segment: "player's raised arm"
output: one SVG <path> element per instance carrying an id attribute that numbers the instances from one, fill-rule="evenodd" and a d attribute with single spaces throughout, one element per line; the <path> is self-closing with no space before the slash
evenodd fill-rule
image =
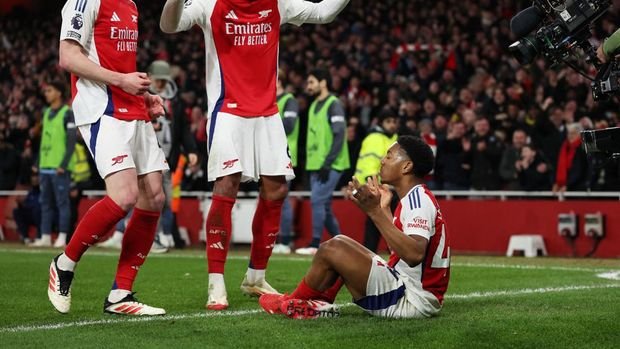
<path id="1" fill-rule="evenodd" d="M 160 27 L 163 32 L 168 33 L 174 33 L 178 31 L 177 29 L 179 25 L 183 11 L 185 0 L 167 0 L 164 6 L 160 20 Z"/>
<path id="2" fill-rule="evenodd" d="M 206 24 L 205 19 L 209 17 L 205 6 L 206 0 L 167 0 L 164 6 L 160 20 L 160 27 L 163 32 L 168 33 L 174 33 L 190 29 L 193 25 L 198 25 L 204 28 Z"/>
<path id="3" fill-rule="evenodd" d="M 304 23 L 323 24 L 332 22 L 339 13 L 345 8 L 349 1 L 350 0 L 324 0 L 319 3 L 315 3 L 304 0 L 280 0 L 282 1 L 286 1 L 286 11 L 283 23 L 290 23 L 300 25 Z"/>

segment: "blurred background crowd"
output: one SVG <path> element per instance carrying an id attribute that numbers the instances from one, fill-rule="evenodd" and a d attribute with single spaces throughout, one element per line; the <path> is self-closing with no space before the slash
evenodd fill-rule
<path id="1" fill-rule="evenodd" d="M 398 117 L 398 133 L 420 135 L 433 147 L 437 156 L 436 167 L 428 183 L 435 189 L 470 190 L 620 190 L 619 164 L 588 158 L 580 147 L 579 131 L 617 126 L 620 112 L 618 100 L 594 103 L 588 79 L 563 66 L 549 67 L 540 57 L 529 67 L 520 67 L 505 49 L 514 41 L 509 28 L 510 17 L 531 2 L 500 0 L 445 0 L 431 1 L 409 0 L 353 0 L 332 24 L 299 28 L 289 25 L 282 27 L 280 66 L 287 91 L 292 92 L 299 102 L 301 120 L 300 149 L 304 149 L 308 106 L 312 100 L 304 90 L 308 73 L 319 66 L 328 69 L 332 78 L 331 90 L 344 104 L 348 127 L 347 139 L 353 167 L 342 181 L 347 181 L 353 172 L 362 141 L 368 132 L 379 123 L 378 117 L 387 109 Z M 46 82 L 61 80 L 69 86 L 68 75 L 58 67 L 58 40 L 61 18 L 59 1 L 55 12 L 36 13 L 17 9 L 0 17 L 0 184 L 0 190 L 24 188 L 30 184 L 32 168 L 39 148 L 42 112 L 45 105 L 42 89 Z M 182 190 L 206 190 L 206 120 L 204 43 L 202 31 L 197 28 L 187 33 L 167 35 L 160 31 L 158 23 L 163 1 L 137 1 L 141 15 L 140 46 L 138 50 L 138 67 L 143 72 L 155 60 L 165 60 L 172 66 L 171 74 L 179 90 L 180 111 L 187 120 L 199 148 L 200 165 L 186 170 L 181 186 Z M 595 24 L 594 46 L 616 30 L 620 6 L 614 6 L 607 16 Z M 303 169 L 305 154 L 301 151 L 294 189 L 308 189 Z M 88 188 L 103 188 L 95 173 L 91 178 Z"/>

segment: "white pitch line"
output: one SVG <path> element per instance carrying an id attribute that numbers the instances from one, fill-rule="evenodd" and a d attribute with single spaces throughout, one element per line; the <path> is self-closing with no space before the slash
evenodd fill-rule
<path id="1" fill-rule="evenodd" d="M 457 262 L 450 265 L 454 267 L 467 267 L 480 268 L 503 269 L 547 270 L 585 272 L 597 272 L 597 273 L 617 271 L 617 268 L 597 268 L 575 267 L 551 266 L 510 264 Z M 0 248 L 0 253 L 42 254 L 51 255 L 58 250 L 44 249 L 12 249 Z M 189 254 L 167 253 L 165 254 L 150 254 L 148 258 L 156 258 L 205 259 L 205 255 Z M 274 255 L 269 260 L 283 261 L 304 262 L 310 262 L 312 257 L 291 257 Z M 95 249 L 87 252 L 87 256 L 112 257 L 118 257 L 120 252 L 107 252 L 99 249 Z M 249 260 L 249 256 L 244 256 L 232 255 L 227 257 L 229 260 L 241 260 L 245 261 Z"/>
<path id="2" fill-rule="evenodd" d="M 539 270 L 571 271 L 584 272 L 604 272 L 614 270 L 613 268 L 597 268 L 575 267 L 552 266 L 530 265 L 506 264 L 488 263 L 490 264 L 480 263 L 452 263 L 451 266 L 465 267 L 484 268 L 514 269 Z"/>
<path id="3" fill-rule="evenodd" d="M 96 325 L 106 325 L 122 323 L 137 323 L 157 321 L 181 320 L 203 318 L 231 317 L 244 316 L 264 312 L 258 308 L 253 310 L 226 311 L 224 312 L 206 312 L 187 314 L 170 315 L 155 317 L 142 317 L 119 319 L 91 320 L 69 322 L 63 323 L 10 327 L 0 328 L 0 333 L 20 333 L 47 330 L 61 329 L 75 327 L 82 327 Z M 620 284 L 603 284 L 601 285 L 577 285 L 558 287 L 553 287 L 530 289 L 506 290 L 499 291 L 477 292 L 466 294 L 448 294 L 445 298 L 449 300 L 466 300 L 480 298 L 490 298 L 503 296 L 505 297 L 534 294 L 539 294 L 553 292 L 559 292 L 576 291 L 597 289 L 620 288 Z M 340 304 L 340 307 L 349 307 L 355 305 L 352 303 Z"/>
<path id="4" fill-rule="evenodd" d="M 498 297 L 503 296 L 514 296 L 532 294 L 537 294 L 555 292 L 560 292 L 575 291 L 597 289 L 620 288 L 620 283 L 618 284 L 585 285 L 578 285 L 555 287 L 538 288 L 530 289 L 508 290 L 481 292 L 477 292 L 466 294 L 448 294 L 444 297 L 447 299 L 464 299 L 466 300 L 480 298 Z"/>
<path id="5" fill-rule="evenodd" d="M 0 328 L 0 333 L 13 333 L 28 332 L 40 330 L 47 330 L 62 329 L 72 327 L 80 327 L 96 325 L 105 325 L 121 323 L 136 323 L 156 321 L 163 321 L 178 320 L 202 318 L 241 316 L 262 312 L 262 310 L 254 309 L 256 310 L 225 311 L 223 312 L 205 312 L 189 314 L 170 315 L 153 317 L 138 317 L 122 319 L 115 319 L 93 320 L 80 321 L 41 325 L 8 327 L 4 328 Z"/>

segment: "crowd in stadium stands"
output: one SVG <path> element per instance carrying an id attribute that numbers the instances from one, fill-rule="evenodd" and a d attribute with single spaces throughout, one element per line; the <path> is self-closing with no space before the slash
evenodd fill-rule
<path id="1" fill-rule="evenodd" d="M 303 131 L 308 106 L 311 101 L 304 89 L 307 73 L 318 66 L 328 68 L 332 77 L 332 90 L 343 102 L 347 116 L 349 149 L 354 165 L 362 140 L 384 108 L 390 108 L 400 116 L 399 134 L 420 134 L 437 152 L 436 167 L 429 182 L 433 188 L 460 190 L 620 190 L 619 164 L 587 158 L 580 146 L 579 130 L 618 126 L 620 109 L 617 100 L 593 102 L 588 79 L 563 66 L 549 67 L 540 57 L 528 68 L 520 67 L 505 49 L 515 38 L 510 35 L 509 20 L 520 9 L 531 4 L 526 1 L 491 0 L 445 0 L 431 1 L 409 0 L 353 0 L 332 25 L 283 28 L 279 63 L 289 91 L 297 96 L 301 110 Z M 68 76 L 58 67 L 57 42 L 60 25 L 59 8 L 56 16 L 16 11 L 0 18 L 0 184 L 0 190 L 10 190 L 30 183 L 30 170 L 39 145 L 43 99 L 41 91 L 46 81 L 62 79 L 68 82 Z M 141 43 L 138 53 L 139 70 L 144 71 L 154 59 L 170 61 L 191 128 L 202 154 L 206 154 L 205 109 L 204 41 L 200 30 L 172 35 L 161 34 L 158 24 L 161 7 L 159 2 L 145 1 L 141 3 Z M 594 46 L 616 29 L 620 7 L 616 6 L 594 27 Z M 203 168 L 189 170 L 183 185 L 184 190 L 206 189 L 204 158 Z M 300 165 L 295 189 L 307 188 L 304 171 Z M 353 167 L 344 178 L 342 185 L 354 171 Z M 305 134 L 301 132 L 300 143 L 305 144 Z M 299 161 L 303 164 L 305 154 L 301 151 Z"/>

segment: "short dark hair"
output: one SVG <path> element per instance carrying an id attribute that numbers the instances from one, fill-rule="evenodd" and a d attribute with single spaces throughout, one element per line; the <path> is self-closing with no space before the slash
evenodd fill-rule
<path id="1" fill-rule="evenodd" d="M 379 123 L 382 123 L 385 119 L 392 118 L 399 119 L 398 112 L 394 110 L 394 109 L 388 106 L 387 106 L 381 109 L 378 117 Z"/>
<path id="2" fill-rule="evenodd" d="M 407 135 L 408 136 L 400 136 L 397 141 L 403 150 L 414 163 L 413 173 L 417 178 L 422 178 L 429 174 L 433 170 L 435 158 L 432 150 L 429 145 L 424 142 L 421 138 Z"/>
<path id="3" fill-rule="evenodd" d="M 66 97 L 66 87 L 64 83 L 60 81 L 56 80 L 55 80 L 47 83 L 47 84 L 60 92 L 62 98 Z"/>
<path id="4" fill-rule="evenodd" d="M 320 83 L 322 81 L 326 81 L 327 88 L 330 89 L 331 87 L 331 76 L 329 72 L 325 69 L 320 68 L 316 68 L 311 71 L 309 75 L 314 76 L 319 82 Z"/>

